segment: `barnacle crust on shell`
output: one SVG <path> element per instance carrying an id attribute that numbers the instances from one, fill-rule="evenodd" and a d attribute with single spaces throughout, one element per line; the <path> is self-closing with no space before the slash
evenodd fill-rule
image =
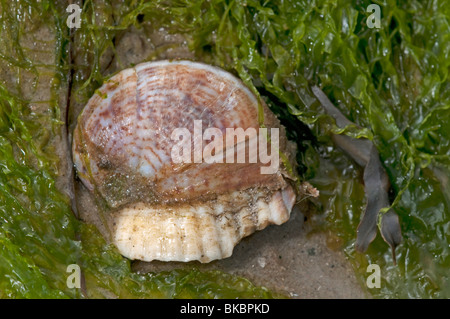
<path id="1" fill-rule="evenodd" d="M 197 260 L 205 262 L 230 256 L 235 245 L 244 237 L 271 224 L 281 224 L 287 221 L 296 199 L 295 191 L 287 180 L 283 165 L 273 174 L 261 174 L 262 162 L 252 163 L 247 160 L 243 163 L 174 163 L 171 157 L 171 150 L 174 144 L 171 135 L 175 128 L 184 128 L 194 132 L 194 121 L 201 120 L 203 129 L 210 127 L 217 128 L 225 134 L 226 128 L 259 129 L 258 112 L 264 110 L 264 127 L 280 129 L 279 149 L 290 158 L 294 158 L 295 147 L 286 140 L 284 129 L 274 115 L 239 79 L 219 68 L 200 63 L 187 61 L 158 61 L 145 63 L 122 71 L 109 79 L 91 98 L 79 116 L 73 139 L 73 158 L 79 177 L 87 189 L 99 195 L 105 202 L 109 210 L 108 217 L 111 227 L 111 239 L 122 255 L 132 259 L 144 260 L 183 261 Z M 233 141 L 232 147 L 239 148 L 238 142 Z M 224 139 L 224 148 L 231 145 Z M 242 142 L 248 146 L 249 140 Z"/>

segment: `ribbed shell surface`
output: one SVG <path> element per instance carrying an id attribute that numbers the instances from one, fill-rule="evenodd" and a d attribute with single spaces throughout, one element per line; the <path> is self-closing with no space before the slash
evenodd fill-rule
<path id="1" fill-rule="evenodd" d="M 273 174 L 261 174 L 261 163 L 208 163 L 204 161 L 196 163 L 174 163 L 171 153 L 174 143 L 171 135 L 177 127 L 187 129 L 192 135 L 194 143 L 205 143 L 196 139 L 194 121 L 201 121 L 203 130 L 210 127 L 217 128 L 225 135 L 227 128 L 259 128 L 258 114 L 262 107 L 268 117 L 274 116 L 238 78 L 216 67 L 189 61 L 160 61 L 144 63 L 124 70 L 109 79 L 91 98 L 80 115 L 74 132 L 73 145 L 73 158 L 79 177 L 87 188 L 98 193 L 111 209 L 114 227 L 112 237 L 122 254 L 130 258 L 149 261 L 154 259 L 183 261 L 198 260 L 204 262 L 229 256 L 234 246 L 243 237 L 271 223 L 279 224 L 287 220 L 295 200 L 295 194 L 284 178 L 280 170 Z M 239 222 L 249 219 L 253 226 L 242 232 Z M 223 147 L 237 147 L 236 143 L 224 140 Z M 195 243 L 197 250 L 187 243 Z M 227 223 L 228 218 L 235 221 Z"/>

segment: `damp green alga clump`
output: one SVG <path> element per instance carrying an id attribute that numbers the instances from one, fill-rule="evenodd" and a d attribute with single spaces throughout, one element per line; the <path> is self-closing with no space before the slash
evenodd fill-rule
<path id="1" fill-rule="evenodd" d="M 208 1 L 155 1 L 138 5 L 133 13 L 164 27 L 172 32 L 185 34 L 191 49 L 195 51 L 198 59 L 220 66 L 238 74 L 245 83 L 265 97 L 299 143 L 300 174 L 320 190 L 316 218 L 323 229 L 332 233 L 346 253 L 363 285 L 366 286 L 367 265 L 375 263 L 381 267 L 382 288 L 370 290 L 374 297 L 389 297 L 441 298 L 450 296 L 450 127 L 448 123 L 450 116 L 450 8 L 446 0 L 424 1 L 378 1 L 380 27 L 370 27 L 368 20 L 374 17 L 368 8 L 373 1 L 328 0 L 320 1 L 230 1 L 212 0 Z M 355 138 L 367 138 L 375 144 L 391 184 L 390 196 L 391 208 L 399 215 L 403 239 L 396 250 L 397 266 L 393 262 L 389 247 L 378 236 L 365 254 L 355 253 L 356 232 L 365 204 L 361 170 L 332 143 L 331 134 L 342 134 Z M 326 113 L 311 91 L 313 85 L 319 86 L 342 113 L 354 124 L 340 129 Z M 309 133 L 297 128 L 308 125 Z"/>
<path id="2" fill-rule="evenodd" d="M 319 227 L 331 234 L 340 249 L 344 249 L 364 287 L 367 265 L 377 263 L 381 270 L 381 287 L 368 290 L 374 297 L 387 298 L 409 297 L 420 298 L 450 297 L 450 188 L 448 179 L 450 175 L 450 84 L 450 8 L 445 0 L 421 1 L 377 1 L 380 11 L 380 28 L 368 26 L 371 13 L 366 10 L 373 1 L 326 0 L 320 1 L 187 0 L 123 1 L 105 1 L 85 0 L 82 5 L 81 28 L 70 32 L 65 25 L 65 2 L 35 1 L 1 1 L 0 77 L 0 206 L 1 226 L 0 293 L 9 297 L 82 297 L 82 291 L 68 289 L 65 282 L 67 264 L 78 263 L 85 272 L 87 296 L 122 297 L 272 297 L 267 290 L 253 286 L 248 281 L 221 273 L 204 273 L 194 270 L 142 275 L 131 273 L 129 264 L 91 228 L 73 218 L 68 198 L 58 190 L 55 181 L 58 175 L 48 139 L 59 132 L 61 110 L 65 107 L 58 99 L 70 83 L 73 101 L 83 104 L 110 75 L 105 60 L 116 53 L 116 40 L 124 31 L 148 27 L 183 36 L 198 60 L 222 67 L 236 74 L 279 115 L 291 138 L 295 138 L 299 145 L 299 174 L 320 190 L 315 219 Z M 393 265 L 389 248 L 378 236 L 365 254 L 355 253 L 356 230 L 365 204 L 361 170 L 332 143 L 331 134 L 343 134 L 355 138 L 366 138 L 374 142 L 391 183 L 390 201 L 400 219 L 403 241 L 397 248 L 397 266 Z M 32 27 L 17 19 L 18 15 L 32 15 L 33 26 L 46 25 L 54 34 L 52 63 L 40 61 L 31 48 L 25 48 L 22 39 Z M 38 87 L 38 78 L 53 73 L 52 98 L 45 110 L 22 96 L 20 87 Z M 311 91 L 313 85 L 319 86 L 342 113 L 355 125 L 339 128 L 325 112 Z M 29 73 L 30 81 L 21 80 L 24 73 Z M 75 46 L 76 57 L 70 54 L 71 44 Z M 71 84 L 66 74 L 74 74 Z M 159 57 L 148 55 L 148 60 Z"/>

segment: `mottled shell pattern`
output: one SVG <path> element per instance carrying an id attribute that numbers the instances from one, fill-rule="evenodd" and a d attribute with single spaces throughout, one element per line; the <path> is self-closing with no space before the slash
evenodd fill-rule
<path id="1" fill-rule="evenodd" d="M 175 128 L 185 128 L 194 135 L 194 121 L 201 121 L 203 128 L 215 127 L 225 134 L 226 128 L 259 129 L 258 112 L 261 108 L 264 113 L 264 126 L 280 128 L 280 151 L 292 155 L 292 145 L 286 140 L 284 130 L 274 115 L 239 79 L 222 69 L 201 63 L 186 61 L 158 61 L 144 63 L 122 71 L 109 79 L 90 99 L 78 119 L 73 138 L 73 158 L 79 178 L 88 189 L 103 198 L 109 208 L 108 216 L 112 219 L 111 240 L 125 257 L 142 260 L 185 261 L 197 260 L 206 262 L 231 256 L 234 247 L 244 237 L 271 224 L 281 224 L 287 221 L 296 199 L 294 189 L 286 180 L 282 164 L 275 174 L 261 174 L 262 163 L 205 163 L 175 163 L 170 153 L 175 142 L 171 137 Z M 231 145 L 224 140 L 224 148 Z M 235 141 L 233 147 L 239 147 Z"/>

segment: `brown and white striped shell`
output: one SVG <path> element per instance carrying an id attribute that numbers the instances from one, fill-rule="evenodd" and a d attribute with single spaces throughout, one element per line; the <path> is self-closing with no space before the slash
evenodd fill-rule
<path id="1" fill-rule="evenodd" d="M 258 112 L 263 110 L 265 127 L 280 128 L 279 150 L 293 158 L 292 145 L 286 140 L 284 131 L 276 118 L 238 78 L 216 67 L 189 61 L 158 61 L 140 64 L 120 72 L 107 81 L 91 98 L 80 115 L 74 132 L 73 145 L 73 157 L 78 175 L 87 188 L 105 200 L 109 209 L 108 215 L 112 220 L 111 239 L 123 256 L 140 260 L 187 261 L 196 260 L 206 262 L 231 256 L 234 246 L 244 237 L 271 224 L 281 224 L 288 220 L 296 198 L 293 187 L 286 181 L 282 164 L 274 174 L 261 174 L 262 162 L 226 163 L 175 163 L 170 153 L 175 142 L 170 138 L 175 128 L 186 128 L 194 135 L 194 121 L 201 121 L 203 130 L 210 127 L 218 128 L 225 136 L 226 128 L 259 129 Z M 240 147 L 233 139 L 233 147 Z M 224 148 L 231 145 L 224 142 Z"/>

